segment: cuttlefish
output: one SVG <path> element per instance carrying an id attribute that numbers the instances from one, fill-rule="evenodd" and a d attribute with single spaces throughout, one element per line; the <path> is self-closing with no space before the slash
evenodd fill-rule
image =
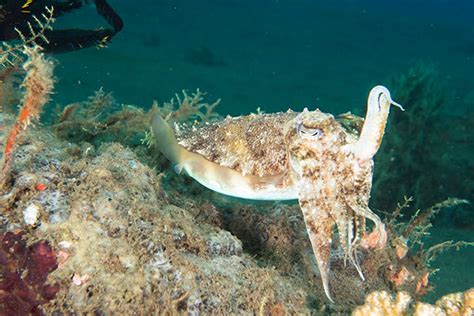
<path id="1" fill-rule="evenodd" d="M 401 106 L 392 100 L 388 89 L 382 86 L 376 86 L 369 92 L 367 112 L 360 135 L 350 132 L 330 114 L 324 113 L 317 109 L 313 111 L 306 109 L 299 113 L 291 111 L 271 114 L 253 114 L 237 117 L 228 117 L 220 121 L 187 128 L 177 124 L 171 125 L 157 113 L 152 117 L 152 131 L 158 150 L 171 162 L 178 173 L 184 172 L 209 189 L 227 195 L 246 199 L 265 200 L 298 200 L 318 267 L 326 296 L 332 301 L 329 288 L 329 267 L 331 246 L 335 225 L 344 255 L 354 265 L 362 279 L 364 279 L 357 257 L 357 247 L 368 244 L 374 247 L 384 247 L 386 240 L 385 227 L 381 220 L 368 206 L 371 188 L 374 163 L 373 158 L 380 146 L 391 105 Z M 366 218 L 375 223 L 372 233 L 366 234 Z"/>

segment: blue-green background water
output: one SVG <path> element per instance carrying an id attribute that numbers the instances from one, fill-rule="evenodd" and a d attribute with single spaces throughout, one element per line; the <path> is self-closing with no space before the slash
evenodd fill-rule
<path id="1" fill-rule="evenodd" d="M 303 106 L 316 107 L 335 113 L 351 110 L 362 115 L 367 94 L 372 85 L 386 83 L 387 79 L 405 71 L 419 60 L 431 62 L 437 66 L 451 95 L 450 112 L 461 113 L 474 103 L 474 1 L 468 1 L 312 1 L 308 0 L 220 1 L 163 0 L 157 1 L 123 1 L 111 0 L 111 4 L 123 18 L 125 26 L 106 50 L 98 51 L 91 49 L 58 56 L 60 64 L 57 70 L 58 83 L 56 100 L 61 103 L 73 102 L 84 98 L 100 87 L 113 92 L 119 102 L 147 106 L 155 99 L 162 101 L 170 99 L 176 91 L 199 88 L 209 93 L 210 98 L 222 98 L 221 112 L 236 115 L 252 111 L 259 106 L 266 111 L 286 110 L 289 106 L 300 110 Z M 88 28 L 105 24 L 90 6 L 58 20 L 57 27 L 82 25 Z M 205 46 L 225 65 L 213 67 L 194 64 L 188 60 L 191 51 Z"/>
<path id="2" fill-rule="evenodd" d="M 222 114 L 240 115 L 254 111 L 258 106 L 267 112 L 284 111 L 290 107 L 296 110 L 319 107 L 324 111 L 336 114 L 349 111 L 363 116 L 368 92 L 375 84 L 386 84 L 391 79 L 406 72 L 419 61 L 431 63 L 439 70 L 441 83 L 446 89 L 448 96 L 442 110 L 445 114 L 462 116 L 474 109 L 474 1 L 413 1 L 350 1 L 270 0 L 266 1 L 208 0 L 126 1 L 110 0 L 109 2 L 124 19 L 124 30 L 117 35 L 106 50 L 88 49 L 55 56 L 58 60 L 56 93 L 53 103 L 62 105 L 83 100 L 101 87 L 106 91 L 112 91 L 118 102 L 148 108 L 153 100 L 166 101 L 183 89 L 207 91 L 210 100 L 222 98 L 218 111 Z M 448 292 L 463 290 L 474 285 L 474 274 L 471 267 L 474 257 L 472 248 L 460 253 L 451 252 L 434 264 L 442 269 L 432 279 L 439 287 L 433 297 Z M 91 6 L 59 19 L 56 28 L 69 27 L 91 28 L 104 24 Z M 439 242 L 449 239 L 473 240 L 473 230 L 460 230 L 443 223 L 433 231 L 433 241 Z M 202 49 L 212 52 L 216 65 L 208 65 L 192 62 L 192 53 Z M 473 177 L 474 170 L 466 168 L 466 177 Z"/>

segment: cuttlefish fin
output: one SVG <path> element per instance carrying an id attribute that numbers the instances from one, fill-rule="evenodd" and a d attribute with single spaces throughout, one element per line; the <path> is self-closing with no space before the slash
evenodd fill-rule
<path id="1" fill-rule="evenodd" d="M 334 302 L 330 294 L 329 287 L 330 253 L 333 233 L 334 221 L 331 217 L 328 212 L 320 211 L 317 206 L 318 202 L 317 200 L 304 200 L 300 199 L 299 201 L 300 207 L 303 213 L 306 226 L 309 237 L 317 263 L 319 269 L 324 291 L 328 299 L 333 303 Z"/>
<path id="2" fill-rule="evenodd" d="M 177 164 L 173 166 L 173 168 L 176 174 L 181 174 L 183 170 L 184 167 L 183 164 Z"/>
<path id="3" fill-rule="evenodd" d="M 186 152 L 178 143 L 173 130 L 171 126 L 162 118 L 160 114 L 156 112 L 157 113 L 153 113 L 151 124 L 154 139 L 158 150 L 169 160 L 175 165 L 175 170 L 177 173 L 181 173 L 183 168 L 181 164 L 183 158 L 186 154 Z"/>

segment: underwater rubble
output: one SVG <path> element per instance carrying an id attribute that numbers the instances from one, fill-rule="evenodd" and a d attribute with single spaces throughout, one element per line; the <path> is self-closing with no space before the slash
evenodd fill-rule
<path id="1" fill-rule="evenodd" d="M 149 112 L 133 105 L 119 106 L 110 94 L 100 90 L 87 100 L 65 106 L 50 125 L 32 127 L 26 120 L 11 140 L 11 135 L 19 119 L 12 108 L 2 104 L 0 142 L 4 146 L 13 141 L 9 151 L 3 150 L 0 198 L 0 311 L 8 315 L 16 311 L 37 314 L 143 314 L 154 313 L 282 315 L 293 314 L 347 314 L 354 310 L 354 315 L 382 315 L 403 299 L 403 308 L 393 307 L 392 315 L 404 315 L 425 305 L 417 303 L 432 287 L 428 277 L 436 269 L 429 264 L 433 257 L 446 248 L 472 245 L 461 242 L 440 244 L 425 249 L 420 240 L 425 237 L 432 217 L 442 209 L 467 203 L 463 200 L 450 199 L 418 212 L 407 222 L 400 219 L 412 200 L 408 198 L 385 217 L 389 241 L 384 250 L 362 249 L 359 262 L 367 280 L 360 279 L 355 268 L 345 264 L 341 247 L 336 244 L 332 250 L 332 272 L 330 284 L 336 303 L 331 305 L 325 296 L 299 207 L 293 203 L 249 203 L 210 192 L 189 178 L 175 176 L 170 165 L 149 144 L 149 113 L 156 110 L 172 120 L 205 121 L 219 117 L 213 110 L 220 102 L 207 103 L 201 90 L 191 94 L 184 92 L 161 106 L 156 103 Z M 457 306 L 459 313 L 473 313 L 472 289 L 462 294 L 454 294 L 420 315 L 429 315 L 434 310 L 441 315 L 457 315 L 447 307 Z M 358 119 L 345 116 L 346 124 L 357 126 Z M 50 88 L 35 93 L 50 94 Z M 20 88 L 12 84 L 9 89 Z"/>

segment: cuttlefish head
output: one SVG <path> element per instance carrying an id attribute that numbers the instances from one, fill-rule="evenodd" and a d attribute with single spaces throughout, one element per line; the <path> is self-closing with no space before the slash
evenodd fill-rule
<path id="1" fill-rule="evenodd" d="M 298 180 L 298 196 L 299 204 L 303 214 L 308 234 L 318 266 L 324 289 L 328 298 L 332 301 L 329 290 L 329 265 L 330 251 L 333 235 L 333 229 L 336 222 L 334 211 L 337 207 L 339 193 L 339 179 L 338 175 L 341 163 L 340 159 L 345 156 L 340 150 L 346 143 L 346 133 L 332 115 L 323 113 L 319 109 L 311 112 L 306 109 L 287 126 L 286 139 L 288 145 L 289 159 L 291 167 Z"/>
<path id="2" fill-rule="evenodd" d="M 306 108 L 287 126 L 286 139 L 288 146 L 291 166 L 297 175 L 302 173 L 301 166 L 303 162 L 309 160 L 316 160 L 321 161 L 327 159 L 333 159 L 336 153 L 345 142 L 345 135 L 341 127 L 335 120 L 333 115 L 321 112 L 318 108 L 314 111 L 310 111 Z"/>
<path id="3" fill-rule="evenodd" d="M 329 289 L 329 273 L 330 251 L 334 233 L 334 226 L 337 227 L 340 244 L 345 254 L 345 258 L 349 258 L 363 279 L 363 275 L 357 259 L 357 245 L 384 247 L 386 240 L 385 228 L 379 217 L 368 208 L 372 180 L 373 166 L 373 157 L 379 148 L 384 132 L 390 105 L 400 106 L 391 99 L 389 91 L 385 87 L 377 86 L 369 94 L 367 114 L 360 137 L 355 139 L 348 136 L 341 125 L 329 114 L 325 114 L 317 110 L 311 112 L 306 109 L 287 125 L 286 137 L 290 164 L 298 180 L 298 198 L 320 274 L 326 296 L 332 301 Z M 374 222 L 374 232 L 369 235 L 365 235 L 365 218 Z"/>

